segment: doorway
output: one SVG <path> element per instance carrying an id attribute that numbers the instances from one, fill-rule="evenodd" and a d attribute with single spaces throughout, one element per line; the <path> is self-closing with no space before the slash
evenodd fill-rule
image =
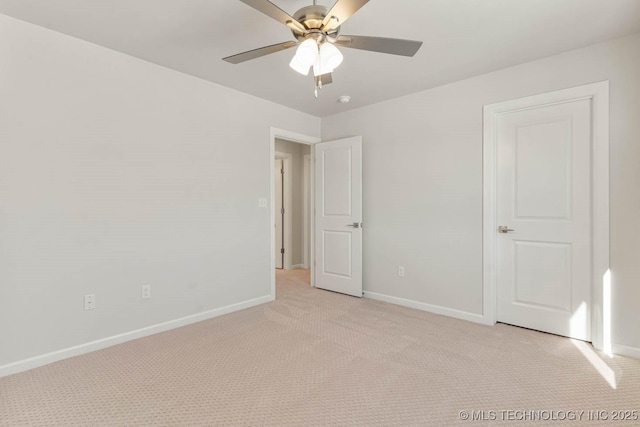
<path id="1" fill-rule="evenodd" d="M 309 179 L 304 174 L 309 172 L 304 167 L 305 156 L 310 156 L 311 146 L 277 138 L 275 142 L 274 177 L 275 183 L 274 187 L 275 197 L 274 208 L 276 241 L 276 268 L 287 270 L 309 268 L 305 264 L 305 247 L 309 246 L 308 237 L 309 233 L 304 229 L 312 222 L 304 216 L 311 213 L 304 205 L 310 196 Z"/>
<path id="2" fill-rule="evenodd" d="M 491 105 L 485 107 L 484 164 L 484 288 L 485 292 L 484 315 L 488 323 L 502 322 L 592 342 L 596 348 L 606 349 L 609 332 L 604 327 L 607 323 L 607 308 L 603 306 L 609 255 L 608 180 L 608 81 Z"/>
<path id="3" fill-rule="evenodd" d="M 271 171 L 271 219 L 272 269 L 271 294 L 274 300 L 276 296 L 276 272 L 288 271 L 287 266 L 305 268 L 308 261 L 308 285 L 359 297 L 363 296 L 362 285 L 362 138 L 358 136 L 329 141 L 316 145 L 321 140 L 281 130 L 272 128 L 270 157 Z M 307 174 L 307 178 L 301 180 L 308 190 L 308 196 L 302 198 L 307 209 L 307 220 L 302 222 L 307 231 L 302 233 L 303 246 L 307 246 L 308 258 L 302 250 L 303 264 L 294 264 L 293 232 L 288 233 L 288 217 L 293 228 L 294 215 L 287 215 L 287 169 L 285 160 L 283 193 L 285 214 L 283 219 L 284 239 L 284 270 L 276 270 L 276 257 L 281 254 L 276 252 L 276 218 L 280 211 L 276 211 L 276 145 L 279 139 L 286 144 L 313 146 L 302 158 L 309 154 L 308 167 L 301 167 Z M 280 152 L 284 152 L 283 143 L 278 143 Z M 292 237 L 292 243 L 288 243 L 288 236 Z M 287 246 L 291 247 L 292 251 L 287 251 Z"/>
<path id="4" fill-rule="evenodd" d="M 271 136 L 272 192 L 272 226 L 273 258 L 272 294 L 275 299 L 276 289 L 276 281 L 290 281 L 289 276 L 296 277 L 295 283 L 312 285 L 311 276 L 313 253 L 312 243 L 313 181 L 312 172 L 313 146 L 319 139 L 272 128 Z"/>

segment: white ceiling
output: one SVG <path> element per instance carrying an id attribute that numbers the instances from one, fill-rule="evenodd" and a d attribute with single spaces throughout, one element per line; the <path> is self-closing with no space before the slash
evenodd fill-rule
<path id="1" fill-rule="evenodd" d="M 640 0 L 372 0 L 343 25 L 340 34 L 377 36 L 423 40 L 424 44 L 416 56 L 409 58 L 343 48 L 344 62 L 334 73 L 334 84 L 324 87 L 318 99 L 313 98 L 313 78 L 299 75 L 288 67 L 293 49 L 236 65 L 223 62 L 221 58 L 244 51 L 293 39 L 290 31 L 284 26 L 237 0 L 0 0 L 0 13 L 52 29 L 318 116 L 324 116 L 374 103 L 640 31 Z M 280 7 L 291 14 L 301 7 L 311 4 L 311 0 L 272 0 Z M 351 104 L 343 105 L 336 101 L 339 95 L 351 95 Z M 319 4 L 331 6 L 334 0 L 318 0 Z"/>

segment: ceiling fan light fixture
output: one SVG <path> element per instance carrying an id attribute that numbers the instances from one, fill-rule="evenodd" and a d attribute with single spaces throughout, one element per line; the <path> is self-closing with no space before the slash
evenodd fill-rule
<path id="1" fill-rule="evenodd" d="M 289 65 L 292 69 L 301 74 L 305 76 L 309 74 L 310 66 L 303 63 L 302 63 L 297 55 L 295 55 L 292 59 Z"/>
<path id="2" fill-rule="evenodd" d="M 327 42 L 326 42 L 321 45 L 317 59 L 314 65 L 314 75 L 317 76 L 333 72 L 343 61 L 343 56 L 339 49 L 332 44 Z"/>
<path id="3" fill-rule="evenodd" d="M 295 57 L 298 63 L 311 67 L 315 63 L 318 56 L 318 47 L 317 42 L 313 39 L 307 39 L 298 46 Z"/>

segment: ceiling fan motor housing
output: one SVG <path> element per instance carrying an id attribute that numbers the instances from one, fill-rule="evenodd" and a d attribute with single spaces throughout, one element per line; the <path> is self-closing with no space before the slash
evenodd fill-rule
<path id="1" fill-rule="evenodd" d="M 299 9 L 292 17 L 310 31 L 305 34 L 292 30 L 292 31 L 297 40 L 303 40 L 311 36 L 320 42 L 325 40 L 333 42 L 338 37 L 339 31 L 339 27 L 332 30 L 327 33 L 321 30 L 323 21 L 329 12 L 329 10 L 326 6 L 318 5 L 312 5 Z"/>

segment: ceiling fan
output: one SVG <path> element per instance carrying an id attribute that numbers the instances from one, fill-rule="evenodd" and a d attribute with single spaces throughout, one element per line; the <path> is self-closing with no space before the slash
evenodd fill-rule
<path id="1" fill-rule="evenodd" d="M 296 40 L 271 45 L 223 58 L 227 62 L 236 64 L 298 46 L 296 53 L 289 66 L 303 75 L 308 75 L 313 68 L 316 98 L 321 87 L 332 82 L 332 72 L 342 63 L 343 57 L 337 46 L 412 57 L 422 45 L 421 41 L 364 36 L 340 35 L 340 26 L 370 0 L 337 0 L 331 9 L 319 4 L 314 0 L 312 5 L 305 7 L 290 15 L 268 0 L 239 0 L 290 28 Z"/>

